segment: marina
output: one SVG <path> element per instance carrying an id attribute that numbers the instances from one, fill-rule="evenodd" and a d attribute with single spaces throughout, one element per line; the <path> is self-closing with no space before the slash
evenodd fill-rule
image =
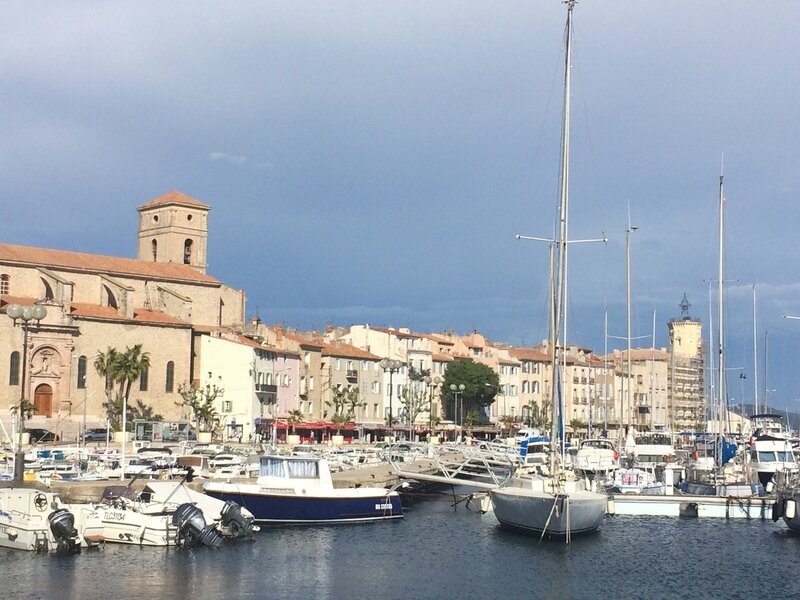
<path id="1" fill-rule="evenodd" d="M 440 598 L 451 592 L 461 598 L 490 598 L 502 595 L 530 598 L 582 598 L 615 597 L 659 599 L 682 597 L 690 585 L 693 598 L 759 598 L 768 590 L 770 597 L 791 598 L 800 593 L 795 567 L 800 539 L 780 523 L 738 520 L 730 521 L 609 516 L 591 539 L 576 537 L 570 545 L 536 540 L 501 528 L 492 515 L 466 509 L 463 504 L 454 509 L 448 493 L 415 500 L 402 520 L 358 525 L 316 526 L 276 526 L 258 534 L 252 543 L 230 545 L 219 551 L 192 550 L 164 552 L 157 548 L 134 549 L 110 544 L 98 550 L 60 560 L 0 548 L 0 558 L 4 566 L 4 596 L 9 600 L 60 598 L 96 599 L 146 594 L 169 600 L 196 596 L 213 600 L 229 598 L 364 598 L 379 595 L 387 600 Z M 712 559 L 709 548 L 747 547 Z M 623 564 L 626 571 L 647 574 L 646 578 L 622 576 Z"/>

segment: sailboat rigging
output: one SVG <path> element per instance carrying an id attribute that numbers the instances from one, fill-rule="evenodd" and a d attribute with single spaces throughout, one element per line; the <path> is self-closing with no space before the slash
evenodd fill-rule
<path id="1" fill-rule="evenodd" d="M 566 321 L 566 306 L 569 191 L 569 164 L 572 26 L 572 15 L 576 0 L 567 0 L 566 40 L 560 180 L 560 191 L 557 212 L 558 227 L 553 246 L 554 251 L 551 263 L 551 300 L 549 341 L 551 353 L 550 379 L 551 383 L 550 398 L 552 419 L 550 436 L 551 452 L 550 468 L 548 474 L 526 474 L 513 476 L 503 485 L 490 491 L 494 513 L 501 525 L 525 531 L 565 537 L 568 542 L 571 534 L 593 532 L 598 528 L 606 512 L 607 500 L 605 495 L 587 489 L 584 480 L 576 478 L 564 468 L 564 438 L 563 434 L 564 406 L 562 381 L 565 364 L 566 341 L 562 337 Z"/>

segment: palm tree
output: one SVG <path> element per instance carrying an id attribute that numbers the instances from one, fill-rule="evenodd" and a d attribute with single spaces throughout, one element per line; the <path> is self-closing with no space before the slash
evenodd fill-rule
<path id="1" fill-rule="evenodd" d="M 129 398 L 130 390 L 134 381 L 145 371 L 149 368 L 150 364 L 149 352 L 142 352 L 142 344 L 137 344 L 132 347 L 127 347 L 125 352 L 119 356 L 117 363 L 116 374 L 116 378 L 120 385 L 119 391 L 122 398 Z"/>
<path id="2" fill-rule="evenodd" d="M 288 413 L 288 421 L 291 427 L 292 434 L 295 434 L 295 426 L 303 420 L 303 416 L 302 412 L 298 409 L 294 409 Z"/>
<path id="3" fill-rule="evenodd" d="M 119 353 L 115 348 L 108 347 L 106 352 L 102 352 L 98 351 L 94 364 L 95 369 L 100 376 L 104 378 L 105 384 L 105 393 L 108 404 L 112 403 L 112 397 L 116 375 L 116 365 Z"/>
<path id="4" fill-rule="evenodd" d="M 129 395 L 132 384 L 150 365 L 149 353 L 142 351 L 142 344 L 137 344 L 132 347 L 127 347 L 123 354 L 114 348 L 108 347 L 106 352 L 99 352 L 94 363 L 95 370 L 105 379 L 105 390 L 106 400 L 104 404 L 109 419 L 117 425 L 120 421 L 119 417 Z M 115 394 L 114 389 L 115 383 L 119 386 Z"/>

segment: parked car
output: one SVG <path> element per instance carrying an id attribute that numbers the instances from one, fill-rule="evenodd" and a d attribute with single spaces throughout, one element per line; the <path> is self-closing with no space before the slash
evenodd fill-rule
<path id="1" fill-rule="evenodd" d="M 42 428 L 28 428 L 24 430 L 30 435 L 30 443 L 34 444 L 41 442 L 52 442 L 59 441 L 60 437 L 53 432 Z"/>
<path id="2" fill-rule="evenodd" d="M 84 432 L 83 437 L 84 442 L 99 441 L 106 441 L 108 434 L 108 430 L 104 428 L 91 428 L 93 429 L 88 429 Z"/>

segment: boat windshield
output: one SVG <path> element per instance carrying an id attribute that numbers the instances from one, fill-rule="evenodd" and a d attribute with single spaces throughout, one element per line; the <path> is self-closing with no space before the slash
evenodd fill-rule
<path id="1" fill-rule="evenodd" d="M 763 451 L 758 453 L 758 462 L 775 462 L 777 459 L 776 452 L 772 451 Z"/>
<path id="2" fill-rule="evenodd" d="M 263 457 L 260 462 L 260 467 L 259 472 L 260 476 L 267 476 L 284 478 L 288 476 L 290 479 L 315 479 L 319 478 L 319 462 L 311 460 L 287 460 L 276 458 Z M 284 472 L 284 464 L 286 464 L 286 472 Z"/>

